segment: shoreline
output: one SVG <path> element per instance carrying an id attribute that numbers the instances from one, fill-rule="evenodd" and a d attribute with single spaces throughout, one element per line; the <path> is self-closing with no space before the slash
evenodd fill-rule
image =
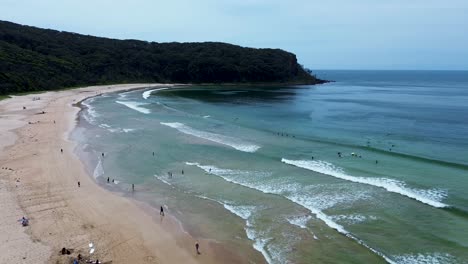
<path id="1" fill-rule="evenodd" d="M 69 136 L 75 127 L 77 115 L 80 110 L 76 104 L 86 99 L 104 93 L 148 88 L 174 86 L 171 84 L 127 84 L 121 85 L 95 86 L 63 91 L 12 97 L 0 102 L 0 127 L 2 134 L 0 145 L 0 161 L 3 167 L 7 167 L 13 170 L 0 170 L 0 189 L 2 208 L 10 208 L 1 219 L 0 229 L 11 229 L 14 235 L 20 237 L 21 247 L 15 246 L 10 241 L 12 233 L 1 233 L 0 262 L 7 261 L 11 263 L 67 263 L 80 252 L 87 259 L 88 243 L 93 242 L 96 250 L 90 259 L 98 258 L 101 262 L 124 263 L 234 263 L 245 262 L 244 258 L 224 248 L 215 242 L 204 239 L 197 240 L 184 231 L 179 223 L 170 217 L 159 223 L 157 212 L 138 202 L 103 188 L 86 171 L 83 163 L 74 152 L 77 143 L 70 140 Z M 17 221 L 23 214 L 30 219 L 30 226 L 22 227 Z M 73 254 L 61 256 L 57 253 L 64 247 L 71 250 Z M 194 245 L 200 243 L 201 255 L 196 255 Z M 32 101 L 32 97 L 41 97 L 41 100 Z M 77 188 L 77 181 L 81 181 L 81 187 Z"/>

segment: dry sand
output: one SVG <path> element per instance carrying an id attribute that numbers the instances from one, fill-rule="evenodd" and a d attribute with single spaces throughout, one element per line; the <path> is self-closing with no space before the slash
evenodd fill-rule
<path id="1" fill-rule="evenodd" d="M 80 253 L 86 258 L 98 259 L 103 263 L 239 263 L 247 261 L 214 241 L 198 240 L 202 254 L 197 256 L 194 245 L 198 241 L 182 230 L 176 219 L 167 215 L 161 222 L 158 211 L 108 191 L 98 186 L 86 172 L 82 163 L 73 152 L 75 144 L 69 140 L 69 133 L 74 128 L 79 108 L 73 105 L 85 98 L 101 93 L 153 86 L 164 86 L 160 84 L 134 84 L 130 85 L 96 86 L 64 91 L 13 97 L 0 102 L 0 217 L 0 263 L 71 263 L 73 257 Z M 30 219 L 30 226 L 22 227 L 18 220 L 24 215 Z M 58 253 L 64 247 L 72 249 L 72 254 L 63 256 Z M 90 257 L 88 245 L 91 242 L 95 244 L 95 252 Z M 79 180 L 82 187 L 76 186 Z M 40 100 L 32 99 L 40 96 Z"/>

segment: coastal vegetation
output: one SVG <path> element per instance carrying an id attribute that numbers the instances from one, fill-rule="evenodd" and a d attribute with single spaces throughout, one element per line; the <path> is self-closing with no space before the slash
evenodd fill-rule
<path id="1" fill-rule="evenodd" d="M 162 43 L 133 40 L 118 40 L 21 25 L 5 21 L 0 21 L 0 94 L 9 94 L 36 91 L 50 90 L 87 85 L 141 82 L 190 83 L 277 83 L 316 84 L 325 82 L 312 75 L 311 71 L 298 64 L 295 54 L 278 49 L 263 49 L 247 48 L 219 42 L 187 43 Z"/>

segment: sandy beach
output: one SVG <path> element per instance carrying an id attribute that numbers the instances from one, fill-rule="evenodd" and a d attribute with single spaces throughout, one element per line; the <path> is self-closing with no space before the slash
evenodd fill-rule
<path id="1" fill-rule="evenodd" d="M 147 87 L 169 86 L 161 84 L 133 84 L 129 85 L 96 86 L 57 92 L 51 92 L 14 97 L 0 102 L 0 206 L 2 210 L 0 217 L 0 263 L 70 263 L 79 253 L 86 259 L 98 260 L 102 263 L 241 263 L 244 259 L 213 241 L 205 240 L 197 240 L 184 232 L 177 220 L 167 214 L 162 220 L 157 210 L 110 192 L 97 185 L 87 173 L 82 163 L 73 152 L 75 144 L 69 140 L 69 135 L 76 123 L 76 116 L 80 109 L 76 103 L 86 98 L 104 93 Z M 23 215 L 30 219 L 30 226 L 22 227 L 19 220 Z M 60 250 L 65 247 L 71 251 L 70 255 L 59 255 Z M 201 255 L 197 255 L 195 249 L 196 241 L 200 244 Z M 95 251 L 91 256 L 89 253 L 89 243 L 93 243 Z M 39 96 L 41 100 L 32 100 Z"/>

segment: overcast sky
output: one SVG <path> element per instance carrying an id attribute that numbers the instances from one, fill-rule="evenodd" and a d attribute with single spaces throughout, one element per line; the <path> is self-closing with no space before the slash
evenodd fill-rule
<path id="1" fill-rule="evenodd" d="M 227 42 L 244 46 L 278 48 L 290 51 L 297 55 L 299 62 L 313 69 L 457 69 L 468 70 L 468 0 L 263 0 L 121 0 L 0 0 L 0 19 L 34 26 L 121 39 L 137 39 L 160 42 L 176 41 L 181 42 L 216 41 Z"/>

